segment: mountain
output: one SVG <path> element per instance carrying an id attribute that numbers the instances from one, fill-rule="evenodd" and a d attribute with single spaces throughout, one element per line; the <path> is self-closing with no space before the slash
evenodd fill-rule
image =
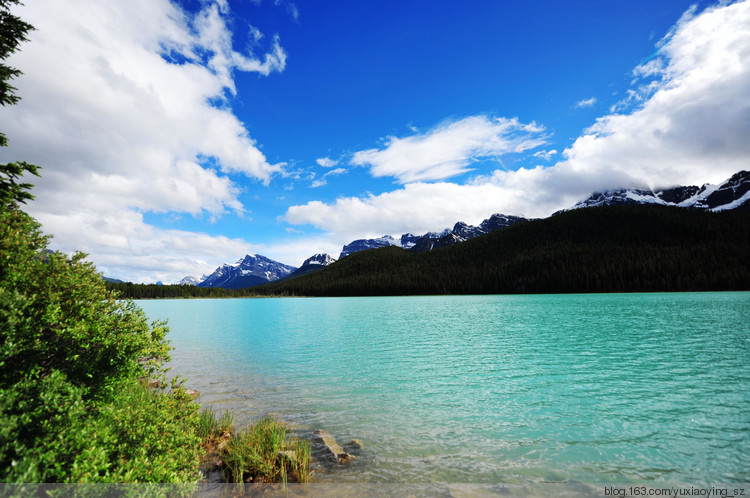
<path id="1" fill-rule="evenodd" d="M 344 246 L 339 256 L 339 260 L 355 252 L 382 247 L 393 246 L 400 247 L 406 249 L 411 248 L 421 237 L 408 233 L 402 235 L 398 240 L 388 235 L 379 238 L 371 239 L 358 239 Z"/>
<path id="2" fill-rule="evenodd" d="M 322 269 L 337 261 L 333 257 L 327 254 L 315 254 L 303 262 L 302 266 L 287 276 L 281 278 L 287 279 L 305 275 Z"/>
<path id="3" fill-rule="evenodd" d="M 237 289 L 251 287 L 271 282 L 287 276 L 297 269 L 295 267 L 283 264 L 261 255 L 247 255 L 239 260 L 234 264 L 225 264 L 218 268 L 201 282 L 196 285 L 200 287 L 218 287 L 228 289 Z"/>
<path id="4" fill-rule="evenodd" d="M 655 190 L 632 188 L 621 188 L 592 194 L 590 197 L 578 203 L 569 209 L 617 205 L 654 204 L 712 210 L 717 211 L 750 207 L 750 171 L 740 171 L 724 182 L 718 185 L 705 184 L 701 187 L 693 186 L 684 186 Z"/>
<path id="5" fill-rule="evenodd" d="M 429 233 L 421 237 L 414 245 L 411 250 L 419 252 L 424 252 L 444 247 L 468 240 L 491 232 L 501 228 L 505 228 L 515 223 L 528 220 L 522 217 L 510 216 L 499 214 L 493 214 L 490 218 L 485 220 L 477 227 L 461 222 L 456 223 L 452 230 L 437 235 Z"/>
<path id="6" fill-rule="evenodd" d="M 442 232 L 429 232 L 421 236 L 417 236 L 410 233 L 403 234 L 398 240 L 388 235 L 374 239 L 358 239 L 344 246 L 338 260 L 356 252 L 383 247 L 393 246 L 420 252 L 428 251 L 465 241 L 470 239 L 513 224 L 520 221 L 526 221 L 526 218 L 497 214 L 493 214 L 490 218 L 485 220 L 477 227 L 461 222 L 456 223 L 452 229 L 447 229 Z"/>
<path id="7" fill-rule="evenodd" d="M 652 204 L 646 205 L 619 205 L 570 210 L 548 218 L 520 223 L 438 250 L 418 253 L 395 247 L 385 247 L 353 254 L 321 271 L 254 289 L 258 293 L 324 296 L 596 292 L 746 290 L 750 290 L 750 259 L 746 256 L 750 243 L 750 210 L 734 209 L 715 212 L 705 209 L 686 209 Z"/>
<path id="8" fill-rule="evenodd" d="M 180 285 L 195 286 L 197 285 L 207 278 L 205 275 L 202 279 L 197 279 L 196 277 L 192 276 L 186 276 L 177 284 Z"/>
<path id="9" fill-rule="evenodd" d="M 640 188 L 621 188 L 595 193 L 568 209 L 555 213 L 552 217 L 568 211 L 607 206 L 656 205 L 691 208 L 713 211 L 736 210 L 750 210 L 750 172 L 741 171 L 719 185 L 683 186 L 652 190 Z M 234 289 L 250 287 L 278 280 L 306 275 L 326 267 L 335 261 L 330 255 L 316 254 L 304 262 L 299 269 L 274 261 L 259 255 L 247 256 L 233 265 L 222 265 L 211 275 L 198 280 L 193 277 L 185 277 L 179 284 Z M 460 222 L 440 233 L 432 232 L 420 236 L 407 233 L 395 238 L 388 235 L 378 238 L 356 240 L 344 246 L 339 256 L 339 260 L 356 253 L 370 249 L 393 247 L 419 252 L 427 252 L 464 242 L 509 227 L 523 221 L 532 221 L 521 217 L 494 214 L 476 227 Z"/>
<path id="10" fill-rule="evenodd" d="M 117 279 L 104 276 L 102 277 L 105 282 L 112 283 L 125 283 L 124 281 Z"/>

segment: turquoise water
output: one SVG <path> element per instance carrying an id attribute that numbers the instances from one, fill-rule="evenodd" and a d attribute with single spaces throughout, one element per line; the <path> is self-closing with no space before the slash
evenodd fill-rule
<path id="1" fill-rule="evenodd" d="M 188 386 L 202 392 L 199 401 L 217 411 L 234 410 L 241 425 L 271 413 L 303 434 L 318 428 L 326 429 L 342 443 L 356 437 L 364 442 L 365 452 L 353 464 L 317 474 L 320 482 L 462 482 L 473 483 L 571 481 L 592 483 L 675 482 L 698 484 L 750 482 L 750 293 L 682 293 L 678 294 L 637 294 L 201 300 L 139 301 L 150 318 L 169 318 L 173 351 L 172 372 L 189 378 Z"/>

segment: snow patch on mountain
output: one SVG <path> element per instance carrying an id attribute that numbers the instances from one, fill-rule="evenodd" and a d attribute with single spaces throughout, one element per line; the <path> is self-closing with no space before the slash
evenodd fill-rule
<path id="1" fill-rule="evenodd" d="M 201 287 L 240 288 L 253 286 L 274 281 L 289 275 L 298 268 L 269 259 L 257 253 L 240 258 L 235 264 L 225 264 L 219 267 L 203 281 L 197 285 Z"/>
<path id="2" fill-rule="evenodd" d="M 750 199 L 747 194 L 750 189 L 750 171 L 741 171 L 719 185 L 706 184 L 701 187 L 693 186 L 686 186 L 652 190 L 637 188 L 622 188 L 594 193 L 588 198 L 576 204 L 568 210 L 599 206 L 641 204 L 654 204 L 719 211 L 736 208 L 747 204 Z"/>
<path id="3" fill-rule="evenodd" d="M 447 228 L 441 232 L 429 232 L 420 236 L 409 233 L 401 235 L 398 239 L 388 235 L 374 239 L 358 239 L 344 246 L 339 259 L 355 252 L 387 246 L 396 246 L 405 249 L 420 252 L 428 251 L 468 240 L 473 238 L 510 225 L 519 221 L 524 221 L 526 218 L 496 214 L 485 220 L 478 226 L 469 225 L 463 222 L 457 222 L 452 229 Z"/>

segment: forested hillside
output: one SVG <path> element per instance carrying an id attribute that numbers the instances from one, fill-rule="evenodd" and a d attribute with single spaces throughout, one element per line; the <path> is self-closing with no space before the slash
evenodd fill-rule
<path id="1" fill-rule="evenodd" d="M 255 293 L 324 296 L 446 294 L 672 291 L 750 290 L 750 214 L 746 212 L 711 212 L 659 206 L 611 206 L 566 212 L 546 219 L 520 223 L 455 246 L 421 254 L 390 247 L 354 254 L 314 274 L 252 289 Z"/>
<path id="2" fill-rule="evenodd" d="M 253 294 L 254 288 L 242 289 L 225 289 L 216 287 L 206 288 L 188 285 L 170 285 L 148 284 L 120 283 L 106 282 L 107 287 L 111 290 L 117 291 L 120 295 L 129 299 L 177 298 L 194 298 L 198 297 L 205 298 L 239 297 L 247 297 Z"/>

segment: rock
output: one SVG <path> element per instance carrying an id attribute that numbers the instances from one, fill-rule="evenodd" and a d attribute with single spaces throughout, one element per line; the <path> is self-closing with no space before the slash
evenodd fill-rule
<path id="1" fill-rule="evenodd" d="M 186 392 L 187 395 L 190 396 L 191 400 L 193 400 L 199 396 L 200 394 L 197 390 L 189 389 L 187 389 Z"/>
<path id="2" fill-rule="evenodd" d="M 312 452 L 313 456 L 326 463 L 331 465 L 337 463 L 347 463 L 356 458 L 355 456 L 350 454 L 336 442 L 334 438 L 327 431 L 319 429 L 314 432 L 311 439 L 312 443 Z"/>
<path id="3" fill-rule="evenodd" d="M 363 449 L 363 443 L 357 439 L 353 439 L 348 443 L 343 446 L 344 452 L 351 454 L 360 454 Z"/>

